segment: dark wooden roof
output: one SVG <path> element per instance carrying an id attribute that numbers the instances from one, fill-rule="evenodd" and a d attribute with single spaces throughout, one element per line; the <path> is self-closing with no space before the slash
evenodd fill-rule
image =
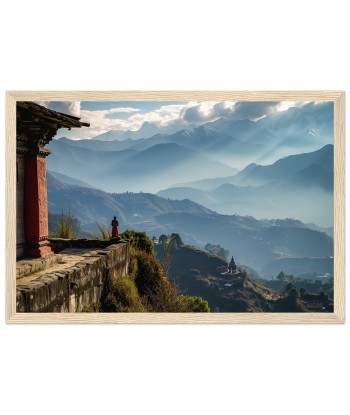
<path id="1" fill-rule="evenodd" d="M 62 128 L 74 128 L 89 127 L 90 123 L 80 122 L 80 118 L 52 110 L 40 105 L 33 102 L 27 101 L 17 101 L 17 109 L 25 110 L 31 113 L 45 119 L 50 120 L 58 124 Z"/>

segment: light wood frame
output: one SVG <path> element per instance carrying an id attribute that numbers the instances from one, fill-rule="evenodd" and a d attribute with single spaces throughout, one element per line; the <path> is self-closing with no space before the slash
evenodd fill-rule
<path id="1" fill-rule="evenodd" d="M 345 318 L 344 289 L 345 272 L 344 267 L 344 110 L 344 91 L 338 91 L 68 91 L 11 91 L 6 93 L 6 252 L 6 323 L 222 323 L 343 323 Z M 195 101 L 199 100 L 228 101 L 330 101 L 334 102 L 334 313 L 17 313 L 15 297 L 16 289 L 16 147 L 16 101 L 154 101 Z"/>

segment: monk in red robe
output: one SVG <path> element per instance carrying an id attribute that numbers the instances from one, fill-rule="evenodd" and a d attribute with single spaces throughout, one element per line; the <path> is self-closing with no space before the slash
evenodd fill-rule
<path id="1" fill-rule="evenodd" d="M 112 236 L 113 238 L 118 237 L 119 237 L 119 233 L 118 229 L 119 223 L 117 219 L 116 220 L 116 216 L 114 216 L 114 218 L 111 223 L 112 229 Z"/>

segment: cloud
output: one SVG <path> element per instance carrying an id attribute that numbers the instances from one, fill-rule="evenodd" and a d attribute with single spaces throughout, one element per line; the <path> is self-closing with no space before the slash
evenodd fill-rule
<path id="1" fill-rule="evenodd" d="M 55 111 L 60 112 L 79 117 L 80 115 L 80 101 L 42 101 L 37 103 Z"/>
<path id="2" fill-rule="evenodd" d="M 140 128 L 144 122 L 146 122 L 157 125 L 162 128 L 166 127 L 179 120 L 179 116 L 184 106 L 185 105 L 176 104 L 172 105 L 168 105 L 162 106 L 158 109 L 149 112 L 136 114 L 129 117 L 130 125 L 130 130 L 136 130 Z"/>
<path id="3" fill-rule="evenodd" d="M 80 116 L 82 121 L 90 123 L 90 128 L 86 129 L 83 133 L 86 138 L 92 137 L 103 133 L 107 131 L 114 130 L 127 130 L 129 126 L 129 123 L 127 119 L 109 118 L 110 115 L 115 113 L 112 108 L 109 110 L 99 110 L 95 111 L 89 110 L 80 110 Z M 82 134 L 82 131 L 79 131 L 80 135 Z"/>
<path id="4" fill-rule="evenodd" d="M 103 111 L 101 111 L 103 117 L 110 118 L 110 119 L 117 118 L 116 115 L 121 114 L 128 114 L 136 112 L 139 112 L 140 110 L 136 108 L 126 107 L 116 107 L 118 108 L 113 108 L 109 110 Z"/>
<path id="5" fill-rule="evenodd" d="M 280 102 L 240 101 L 236 102 L 232 101 L 219 102 L 215 101 L 203 101 L 201 102 L 191 102 L 180 104 L 161 105 L 156 109 L 146 111 L 133 107 L 117 107 L 105 110 L 80 110 L 80 102 L 45 102 L 46 106 L 58 111 L 77 115 L 85 122 L 90 123 L 90 128 L 72 130 L 71 132 L 61 131 L 59 136 L 66 135 L 67 137 L 80 139 L 94 137 L 110 130 L 135 131 L 139 130 L 146 121 L 161 133 L 172 133 L 181 129 L 192 128 L 221 118 L 235 120 L 249 119 L 254 121 L 272 113 L 284 111 L 292 107 L 297 107 L 308 113 L 319 108 L 319 103 L 311 102 L 302 102 L 284 101 Z"/>
<path id="6" fill-rule="evenodd" d="M 202 102 L 193 102 L 186 105 L 181 112 L 181 116 L 184 121 L 188 123 L 201 123 L 213 121 L 221 117 L 225 118 L 231 114 L 235 103 L 226 101 L 224 102 L 219 102 L 206 101 Z"/>
<path id="7" fill-rule="evenodd" d="M 111 114 L 118 113 L 129 113 L 141 111 L 139 109 L 130 107 L 116 107 L 118 108 L 113 108 L 109 110 L 105 110 L 108 111 L 106 112 Z"/>
<path id="8" fill-rule="evenodd" d="M 191 103 L 183 108 L 181 115 L 183 120 L 188 123 L 201 123 L 213 121 L 219 118 L 238 120 L 247 119 L 256 120 L 272 112 L 276 112 L 281 104 L 280 102 L 267 102 L 253 101 L 246 102 L 242 101 L 236 102 L 231 101 L 217 102 L 208 102 L 203 102 L 195 103 Z M 288 105 L 280 109 L 283 110 L 289 108 Z"/>
<path id="9" fill-rule="evenodd" d="M 329 110 L 333 108 L 334 107 L 334 103 L 329 101 L 312 101 L 314 102 L 309 102 L 297 103 L 301 105 L 295 105 L 297 106 L 305 113 L 313 113 L 321 110 L 329 111 L 329 114 L 332 114 L 331 110 L 330 112 Z"/>
<path id="10" fill-rule="evenodd" d="M 236 103 L 234 107 L 230 118 L 237 120 L 249 119 L 250 120 L 256 120 L 264 116 L 276 111 L 281 102 L 253 101 L 245 102 L 241 101 Z"/>

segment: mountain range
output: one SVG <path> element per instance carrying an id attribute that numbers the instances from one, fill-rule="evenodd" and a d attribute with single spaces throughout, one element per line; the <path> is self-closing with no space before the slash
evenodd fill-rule
<path id="1" fill-rule="evenodd" d="M 120 230 L 131 229 L 146 231 L 150 236 L 164 234 L 179 233 L 185 242 L 202 248 L 208 242 L 221 245 L 229 250 L 240 262 L 260 271 L 267 264 L 276 259 L 288 257 L 318 257 L 333 256 L 333 241 L 326 233 L 311 229 L 301 222 L 291 219 L 283 221 L 259 220 L 249 216 L 229 215 L 221 215 L 189 200 L 178 201 L 165 199 L 152 194 L 127 192 L 122 194 L 112 194 L 96 189 L 68 184 L 54 177 L 53 173 L 47 173 L 48 187 L 49 211 L 53 213 L 70 212 L 81 222 L 83 230 L 97 231 L 97 223 L 108 226 L 113 216 L 116 215 L 120 224 Z"/>
<path id="2" fill-rule="evenodd" d="M 175 180 L 187 180 L 190 171 L 192 179 L 200 179 L 209 175 L 215 177 L 232 174 L 238 171 L 237 170 L 203 153 L 176 143 L 163 143 L 155 144 L 144 149 L 136 150 L 132 148 L 116 151 L 100 151 L 79 146 L 71 140 L 55 140 L 48 146 L 52 153 L 48 161 L 48 169 L 63 174 L 69 173 L 72 178 L 78 179 L 82 178 L 93 186 L 111 192 L 137 191 L 154 192 L 160 190 L 166 185 L 172 185 Z"/>
<path id="3" fill-rule="evenodd" d="M 311 152 L 333 142 L 333 112 L 329 110 L 332 103 L 323 103 L 318 109 L 308 112 L 295 107 L 269 115 L 256 121 L 245 119 L 241 120 L 221 118 L 213 122 L 208 122 L 198 127 L 174 131 L 145 122 L 139 131 L 110 131 L 89 140 L 69 140 L 65 138 L 54 140 L 47 146 L 53 153 L 47 160 L 49 169 L 89 183 L 93 186 L 109 192 L 137 191 L 156 192 L 182 182 L 231 176 L 253 163 L 260 164 L 270 164 L 283 157 L 300 153 L 302 151 Z"/>
<path id="4" fill-rule="evenodd" d="M 126 228 L 145 231 L 151 236 L 163 234 L 179 233 L 186 243 L 202 248 L 207 243 L 218 244 L 226 249 L 240 262 L 271 278 L 280 266 L 306 276 L 325 275 L 333 266 L 333 128 L 332 102 L 318 105 L 295 107 L 268 115 L 256 120 L 223 118 L 194 127 L 176 130 L 145 123 L 139 131 L 110 131 L 89 140 L 71 140 L 64 138 L 52 141 L 48 146 L 52 153 L 47 159 L 49 208 L 52 213 L 71 212 L 78 218 L 84 230 L 97 231 L 97 223 L 108 226 L 114 214 L 118 217 L 121 232 Z"/>
<path id="5" fill-rule="evenodd" d="M 157 193 L 159 196 L 179 200 L 188 198 L 194 201 L 220 213 L 227 214 L 234 212 L 243 215 L 249 215 L 260 218 L 267 218 L 272 217 L 276 218 L 295 217 L 307 222 L 315 221 L 328 226 L 333 216 L 333 145 L 327 145 L 314 152 L 289 156 L 266 166 L 251 164 L 241 171 L 234 175 L 226 177 L 200 180 L 172 186 Z"/>

